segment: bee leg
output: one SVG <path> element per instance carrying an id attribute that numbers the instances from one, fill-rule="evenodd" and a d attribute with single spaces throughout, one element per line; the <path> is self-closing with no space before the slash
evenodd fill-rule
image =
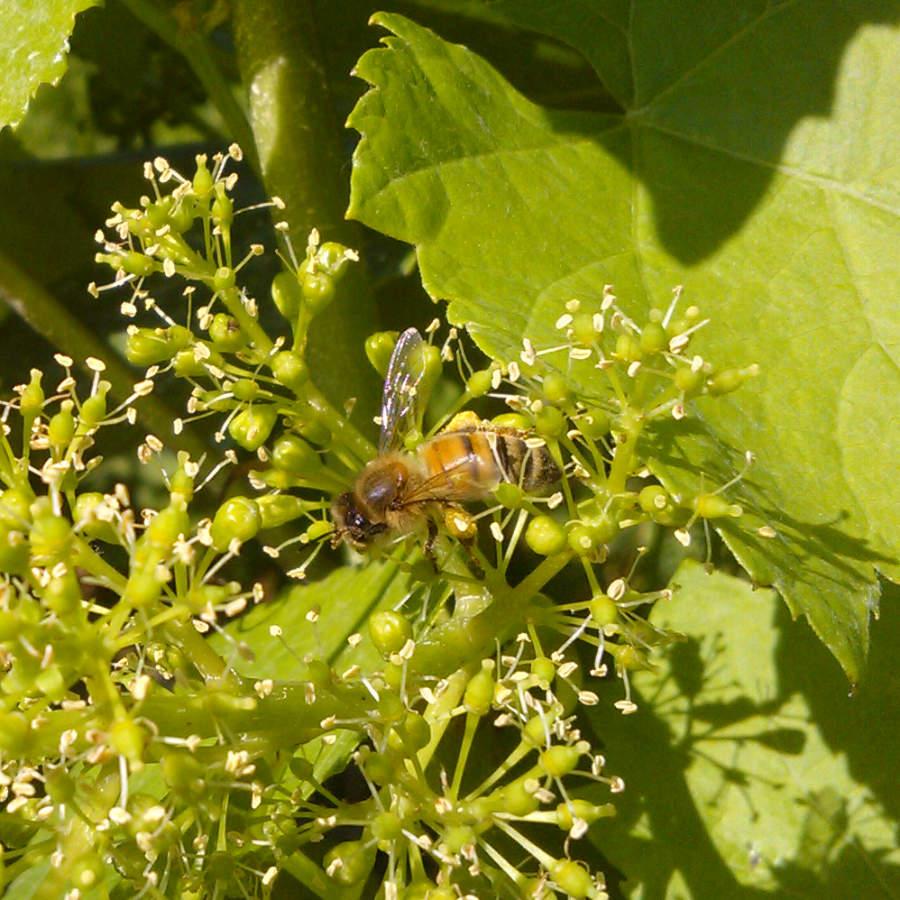
<path id="1" fill-rule="evenodd" d="M 429 517 L 427 521 L 427 528 L 428 534 L 424 546 L 424 554 L 431 564 L 436 574 L 439 574 L 440 570 L 438 565 L 434 547 L 438 534 L 438 529 L 436 523 Z"/>

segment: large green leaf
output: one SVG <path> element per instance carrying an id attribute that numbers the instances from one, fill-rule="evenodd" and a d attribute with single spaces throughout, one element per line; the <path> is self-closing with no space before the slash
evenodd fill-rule
<path id="1" fill-rule="evenodd" d="M 495 358 L 516 358 L 524 335 L 543 346 L 557 340 L 554 324 L 565 301 L 576 295 L 588 309 L 599 302 L 603 283 L 612 282 L 626 311 L 636 316 L 664 303 L 676 283 L 713 319 L 697 346 L 704 356 L 730 365 L 761 364 L 762 377 L 729 398 L 700 406 L 692 433 L 660 433 L 650 450 L 656 472 L 667 482 L 695 488 L 698 467 L 724 481 L 747 449 L 758 461 L 735 495 L 751 512 L 725 538 L 756 581 L 777 586 L 795 615 L 804 613 L 854 682 L 859 678 L 868 643 L 868 617 L 878 597 L 875 568 L 896 577 L 898 485 L 884 463 L 898 454 L 897 317 L 890 314 L 896 293 L 896 166 L 891 167 L 897 40 L 881 23 L 892 15 L 885 2 L 742 2 L 719 14 L 720 3 L 695 1 L 696 23 L 712 17 L 702 35 L 669 14 L 670 4 L 643 4 L 626 26 L 634 88 L 616 90 L 628 113 L 615 117 L 547 110 L 524 99 L 483 59 L 396 15 L 376 18 L 395 35 L 361 59 L 357 72 L 375 87 L 358 103 L 349 123 L 363 134 L 355 159 L 350 213 L 373 227 L 416 245 L 424 284 L 432 297 L 448 299 L 450 320 L 466 324 L 480 346 Z M 763 522 L 777 529 L 777 539 L 761 540 L 755 531 Z M 568 36 L 577 39 L 577 20 L 569 18 Z"/>
<path id="2" fill-rule="evenodd" d="M 0 5 L 0 127 L 17 124 L 23 116 L 29 101 L 39 86 L 44 83 L 56 84 L 65 72 L 69 36 L 73 30 L 75 15 L 94 4 L 97 0 L 4 0 Z"/>
<path id="3" fill-rule="evenodd" d="M 633 897 L 749 897 L 767 895 L 806 897 L 889 897 L 900 876 L 900 857 L 895 838 L 899 806 L 894 774 L 886 764 L 899 737 L 900 681 L 892 661 L 900 619 L 893 608 L 873 640 L 872 677 L 855 696 L 847 697 L 836 670 L 823 675 L 815 657 L 822 654 L 810 635 L 786 620 L 774 594 L 723 574 L 707 575 L 701 565 L 689 560 L 675 573 L 675 598 L 657 605 L 651 617 L 655 624 L 685 633 L 687 640 L 669 652 L 656 671 L 636 674 L 640 711 L 626 720 L 608 705 L 598 706 L 591 716 L 596 733 L 603 736 L 609 769 L 623 776 L 628 787 L 616 802 L 620 817 L 591 832 L 594 843 L 624 878 L 624 891 Z"/>

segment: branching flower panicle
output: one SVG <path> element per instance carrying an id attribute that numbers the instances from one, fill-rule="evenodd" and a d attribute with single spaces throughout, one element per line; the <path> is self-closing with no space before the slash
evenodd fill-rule
<path id="1" fill-rule="evenodd" d="M 640 576 L 643 548 L 626 535 L 649 527 L 666 529 L 687 546 L 696 523 L 744 515 L 732 492 L 742 474 L 687 497 L 651 477 L 641 441 L 657 422 L 688 417 L 693 399 L 734 391 L 756 368 L 716 368 L 690 348 L 706 321 L 676 293 L 669 307 L 632 319 L 611 290 L 563 304 L 546 345 L 527 335 L 513 357 L 474 367 L 463 335 L 434 321 L 421 342 L 423 405 L 431 387 L 457 369 L 463 388 L 430 428 L 414 420 L 398 452 L 412 456 L 444 429 L 518 435 L 527 454 L 549 458 L 562 477 L 542 495 L 504 478 L 478 510 L 448 504 L 427 554 L 416 535 L 394 534 L 379 550 L 403 599 L 370 615 L 366 637 L 378 653 L 366 657 L 361 633 L 350 636 L 344 663 L 299 651 L 290 681 L 241 676 L 251 652 L 229 623 L 266 598 L 266 588 L 241 570 L 242 552 L 254 540 L 287 578 L 304 579 L 337 535 L 329 513 L 333 496 L 348 491 L 376 448 L 318 389 L 305 357 L 310 324 L 334 299 L 356 252 L 312 233 L 301 260 L 276 222 L 282 271 L 272 279 L 269 299 L 254 296 L 245 275 L 266 249 L 260 244 L 236 255 L 234 190 L 241 153 L 234 146 L 225 154 L 198 158 L 189 178 L 159 158 L 144 168 L 149 192 L 133 207 L 115 203 L 96 259 L 114 271 L 110 283 L 89 288 L 98 297 L 124 289 L 128 360 L 145 370 L 123 402 L 114 403 L 102 360 L 88 359 L 86 384 L 61 355 L 59 378 L 35 370 L 3 405 L 0 453 L 0 804 L 19 824 L 23 839 L 2 856 L 8 883 L 28 868 L 32 842 L 52 842 L 50 888 L 71 899 L 112 878 L 119 896 L 268 896 L 282 874 L 327 888 L 378 882 L 385 898 L 606 896 L 604 876 L 578 861 L 580 841 L 615 813 L 614 796 L 625 788 L 580 730 L 580 714 L 601 702 L 636 712 L 628 673 L 651 664 L 651 651 L 674 638 L 647 621 L 648 608 L 672 595 L 665 583 L 648 588 Z M 96 432 L 110 426 L 133 427 L 139 462 L 162 471 L 165 497 L 151 508 L 139 508 L 125 485 L 94 490 Z M 189 386 L 186 408 L 167 435 L 139 428 L 138 402 L 171 377 Z M 342 796 L 327 779 L 338 739 L 365 789 L 362 798 Z M 212 512 L 197 497 L 244 456 L 253 464 Z M 167 450 L 185 429 L 213 424 L 207 458 Z M 398 334 L 378 333 L 366 341 L 366 355 L 383 378 Z M 551 600 L 552 580 L 566 570 L 577 574 L 564 600 Z M 259 310 L 270 301 L 284 320 L 274 335 L 263 326 Z M 272 625 L 270 639 L 293 654 L 296 637 Z M 314 636 L 320 611 L 310 609 L 303 621 Z M 487 768 L 480 747 L 503 750 Z M 471 411 L 493 407 L 492 421 Z"/>

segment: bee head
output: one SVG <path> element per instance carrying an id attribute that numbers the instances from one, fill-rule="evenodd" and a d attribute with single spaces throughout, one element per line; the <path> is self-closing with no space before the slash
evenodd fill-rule
<path id="1" fill-rule="evenodd" d="M 387 529 L 387 525 L 383 523 L 373 523 L 357 504 L 356 500 L 352 492 L 347 492 L 337 497 L 332 506 L 332 517 L 336 526 L 335 540 L 346 539 L 357 551 L 364 551 L 369 548 L 375 539 Z"/>

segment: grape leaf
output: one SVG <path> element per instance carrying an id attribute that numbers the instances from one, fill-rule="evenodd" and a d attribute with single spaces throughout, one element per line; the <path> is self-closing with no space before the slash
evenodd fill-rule
<path id="1" fill-rule="evenodd" d="M 565 301 L 577 296 L 588 311 L 598 304 L 604 283 L 612 283 L 625 311 L 639 319 L 652 306 L 665 306 L 675 284 L 712 319 L 696 345 L 703 356 L 726 365 L 760 364 L 763 375 L 728 398 L 699 403 L 690 427 L 662 429 L 648 448 L 655 473 L 674 488 L 698 490 L 697 470 L 723 484 L 749 449 L 758 461 L 733 494 L 749 513 L 722 533 L 755 581 L 776 586 L 795 615 L 804 614 L 855 683 L 860 676 L 869 640 L 868 621 L 878 597 L 876 570 L 896 578 L 898 484 L 884 464 L 898 454 L 897 318 L 890 313 L 897 289 L 897 169 L 891 165 L 897 42 L 882 22 L 890 16 L 884 3 L 743 3 L 744 21 L 724 21 L 677 59 L 658 53 L 662 35 L 675 27 L 664 4 L 647 4 L 630 35 L 634 83 L 635 105 L 619 116 L 545 109 L 521 96 L 482 58 L 397 15 L 375 17 L 393 36 L 361 58 L 356 72 L 372 85 L 348 121 L 363 136 L 355 155 L 349 215 L 416 246 L 423 282 L 432 298 L 449 300 L 448 317 L 468 329 L 482 349 L 495 358 L 515 359 L 526 335 L 539 347 L 559 342 L 554 326 Z M 758 536 L 762 524 L 775 528 L 775 540 Z M 694 9 L 719 8 L 696 0 Z"/>
<path id="2" fill-rule="evenodd" d="M 900 855 L 894 838 L 899 807 L 894 776 L 883 763 L 896 744 L 900 685 L 892 658 L 900 623 L 895 607 L 885 614 L 884 630 L 874 634 L 870 678 L 856 696 L 846 696 L 837 670 L 823 674 L 814 659 L 821 652 L 810 635 L 789 622 L 773 593 L 724 574 L 707 575 L 700 563 L 685 561 L 672 579 L 674 599 L 658 603 L 650 616 L 653 624 L 684 633 L 688 640 L 671 648 L 655 670 L 634 674 L 640 711 L 626 720 L 607 704 L 591 712 L 592 728 L 603 737 L 609 770 L 623 776 L 628 787 L 616 800 L 620 819 L 590 835 L 609 863 L 624 874 L 626 895 L 639 897 L 888 896 L 884 889 L 900 876 Z"/>
<path id="3" fill-rule="evenodd" d="M 76 14 L 95 4 L 96 0 L 8 0 L 0 8 L 0 94 L 0 127 L 19 124 L 30 100 L 40 85 L 44 83 L 56 84 L 65 72 L 69 36 L 73 30 Z"/>

